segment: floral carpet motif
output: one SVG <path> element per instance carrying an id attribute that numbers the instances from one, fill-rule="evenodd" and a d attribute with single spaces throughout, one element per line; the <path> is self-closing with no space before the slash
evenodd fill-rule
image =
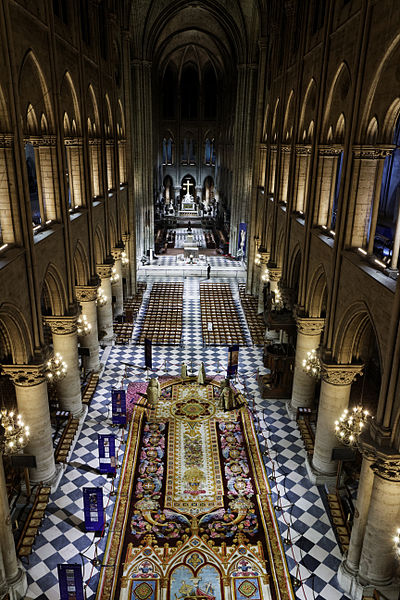
<path id="1" fill-rule="evenodd" d="M 155 409 L 149 410 L 138 404 L 134 405 L 118 495 L 106 551 L 108 569 L 103 569 L 96 600 L 157 600 L 164 596 L 162 590 L 167 588 L 171 600 L 221 600 L 228 598 L 239 600 L 290 599 L 293 593 L 275 517 L 269 502 L 269 487 L 249 410 L 245 408 L 224 412 L 220 409 L 219 380 L 199 386 L 195 380 L 161 382 L 162 394 Z"/>

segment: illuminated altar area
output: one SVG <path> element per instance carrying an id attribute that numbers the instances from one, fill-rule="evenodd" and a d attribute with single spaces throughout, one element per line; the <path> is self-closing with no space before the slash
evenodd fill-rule
<path id="1" fill-rule="evenodd" d="M 127 395 L 131 400 L 131 422 L 118 493 L 108 539 L 104 563 L 115 567 L 102 570 L 96 598 L 100 600 L 168 600 L 222 600 L 226 599 L 245 600 L 290 599 L 293 595 L 281 540 L 270 500 L 270 489 L 266 476 L 251 414 L 242 396 L 237 395 L 244 408 L 224 412 L 221 405 L 221 378 L 206 381 L 205 385 L 198 384 L 195 378 L 168 378 L 161 383 L 161 396 L 153 409 L 145 408 L 146 401 L 139 385 L 132 383 Z"/>

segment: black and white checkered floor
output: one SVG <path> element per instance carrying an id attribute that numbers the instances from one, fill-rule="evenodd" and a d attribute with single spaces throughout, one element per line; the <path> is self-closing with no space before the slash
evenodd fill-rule
<path id="1" fill-rule="evenodd" d="M 60 596 L 57 575 L 57 563 L 82 563 L 86 596 L 87 600 L 94 598 L 100 569 L 110 567 L 101 563 L 108 531 L 99 539 L 85 532 L 83 510 L 82 487 L 103 487 L 107 518 L 111 519 L 114 501 L 112 480 L 98 474 L 97 437 L 99 433 L 113 432 L 119 439 L 119 462 L 122 462 L 125 447 L 123 432 L 111 428 L 110 399 L 112 387 L 119 387 L 125 367 L 121 363 L 129 363 L 129 381 L 144 379 L 144 357 L 143 346 L 132 345 L 107 347 L 102 354 L 102 362 L 105 366 L 87 416 L 58 489 L 51 497 L 46 516 L 27 566 L 29 587 L 26 599 L 58 600 Z M 240 348 L 239 375 L 236 386 L 247 394 L 250 408 L 254 408 L 261 446 L 264 451 L 268 474 L 277 476 L 271 481 L 272 495 L 281 532 L 285 545 L 290 574 L 302 584 L 295 586 L 296 598 L 303 600 L 346 600 L 339 588 L 336 577 L 341 555 L 318 489 L 309 483 L 304 466 L 305 450 L 295 423 L 288 418 L 283 401 L 261 400 L 256 379 L 257 369 L 264 370 L 261 347 L 250 346 Z M 158 346 L 153 348 L 153 367 L 158 375 L 168 374 L 179 375 L 182 361 L 195 373 L 203 360 L 207 374 L 222 372 L 227 363 L 227 347 L 202 347 L 198 278 L 185 278 L 183 321 L 183 346 Z M 147 295 L 150 291 L 152 282 L 148 278 Z M 238 284 L 231 281 L 232 290 Z"/>

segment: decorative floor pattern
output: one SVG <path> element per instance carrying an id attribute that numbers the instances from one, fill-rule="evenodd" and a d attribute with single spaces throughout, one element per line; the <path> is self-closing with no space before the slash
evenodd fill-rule
<path id="1" fill-rule="evenodd" d="M 283 540 L 291 541 L 293 545 L 285 544 L 290 574 L 303 582 L 296 590 L 297 600 L 346 600 L 337 583 L 336 572 L 341 559 L 341 555 L 318 489 L 309 483 L 304 466 L 305 452 L 295 422 L 287 417 L 284 401 L 261 400 L 256 380 L 256 369 L 263 371 L 261 348 L 241 346 L 239 354 L 239 377 L 235 385 L 248 396 L 250 407 L 254 410 L 268 473 L 276 476 L 276 482 L 271 480 L 272 495 Z M 95 598 L 100 569 L 110 568 L 106 565 L 94 566 L 91 561 L 97 556 L 101 559 L 105 549 L 106 535 L 100 538 L 84 533 L 82 487 L 101 486 L 104 491 L 107 521 L 110 522 L 114 503 L 113 482 L 98 473 L 97 437 L 99 433 L 118 433 L 119 445 L 118 457 L 121 464 L 125 445 L 126 434 L 111 428 L 110 396 L 112 388 L 120 386 L 125 370 L 124 362 L 128 363 L 129 380 L 144 379 L 144 357 L 143 346 L 132 345 L 128 347 L 118 346 L 106 348 L 101 358 L 105 366 L 83 427 L 58 490 L 51 496 L 47 512 L 27 565 L 29 586 L 26 599 L 60 600 L 56 564 L 64 562 L 82 562 L 87 600 Z M 159 375 L 165 374 L 180 375 L 181 362 L 187 362 L 190 371 L 196 373 L 202 360 L 207 373 L 222 373 L 227 363 L 227 347 L 203 347 L 199 339 L 200 307 L 196 297 L 197 278 L 186 278 L 185 283 L 183 329 L 184 346 L 158 346 L 153 349 L 153 366 Z"/>

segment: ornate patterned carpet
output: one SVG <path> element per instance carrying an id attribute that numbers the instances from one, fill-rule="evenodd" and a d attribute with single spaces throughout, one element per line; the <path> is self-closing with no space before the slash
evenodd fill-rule
<path id="1" fill-rule="evenodd" d="M 156 407 L 151 411 L 138 404 L 134 404 L 118 492 L 97 593 L 96 600 L 234 600 L 290 599 L 294 597 L 278 528 L 271 502 L 271 494 L 253 424 L 251 413 L 246 407 L 228 412 L 222 410 L 220 396 L 220 381 L 213 380 L 199 386 L 195 378 L 175 379 L 161 382 L 162 393 Z"/>

